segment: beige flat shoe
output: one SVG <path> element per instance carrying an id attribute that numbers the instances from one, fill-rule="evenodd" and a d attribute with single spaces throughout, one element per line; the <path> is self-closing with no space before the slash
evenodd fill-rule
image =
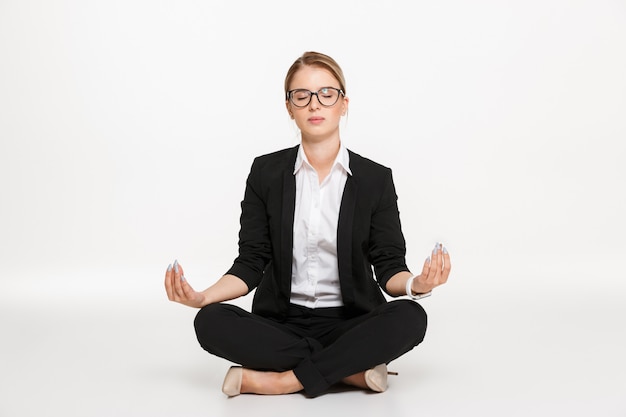
<path id="1" fill-rule="evenodd" d="M 223 393 L 230 397 L 236 396 L 241 393 L 241 386 L 242 382 L 243 368 L 238 366 L 231 366 L 227 372 L 223 384 L 222 389 Z"/>
<path id="2" fill-rule="evenodd" d="M 378 392 L 385 392 L 388 386 L 387 380 L 388 372 L 386 364 L 381 364 L 370 369 L 365 372 L 365 381 L 368 387 L 373 391 Z"/>

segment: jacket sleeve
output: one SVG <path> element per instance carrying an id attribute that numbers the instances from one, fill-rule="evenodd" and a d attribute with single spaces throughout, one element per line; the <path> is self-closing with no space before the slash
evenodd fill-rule
<path id="1" fill-rule="evenodd" d="M 266 208 L 266 203 L 263 196 L 262 173 L 257 158 L 253 163 L 246 182 L 244 197 L 241 203 L 241 209 L 239 239 L 239 253 L 232 266 L 226 273 L 240 277 L 247 285 L 250 292 L 257 287 L 263 276 L 263 272 L 271 258 L 271 245 Z"/>
<path id="2" fill-rule="evenodd" d="M 372 212 L 371 219 L 369 247 L 369 259 L 374 268 L 376 277 L 382 289 L 386 292 L 386 285 L 389 279 L 398 272 L 409 271 L 405 261 L 406 249 L 405 240 L 402 232 L 395 188 L 391 170 L 387 169 L 379 199 Z"/>

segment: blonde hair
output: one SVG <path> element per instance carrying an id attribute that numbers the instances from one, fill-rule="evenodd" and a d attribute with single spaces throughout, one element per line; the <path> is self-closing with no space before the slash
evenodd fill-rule
<path id="1" fill-rule="evenodd" d="M 305 53 L 301 56 L 292 64 L 287 73 L 284 84 L 285 96 L 287 96 L 291 82 L 296 72 L 305 66 L 311 66 L 326 69 L 336 78 L 340 85 L 340 89 L 346 94 L 345 80 L 342 69 L 334 59 L 327 55 L 317 52 L 310 51 Z"/>

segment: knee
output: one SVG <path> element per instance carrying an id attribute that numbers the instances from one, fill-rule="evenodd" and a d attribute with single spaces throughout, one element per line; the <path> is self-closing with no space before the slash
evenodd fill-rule
<path id="1" fill-rule="evenodd" d="M 210 340 L 211 336 L 217 334 L 219 328 L 219 324 L 223 322 L 223 317 L 227 306 L 220 304 L 212 304 L 204 307 L 199 310 L 194 320 L 194 327 L 197 338 L 200 344 L 203 348 L 207 349 L 210 344 Z"/>
<path id="2" fill-rule="evenodd" d="M 196 332 L 203 327 L 205 323 L 210 323 L 211 319 L 215 311 L 214 305 L 208 305 L 201 308 L 196 315 L 194 322 L 194 327 Z"/>
<path id="3" fill-rule="evenodd" d="M 427 313 L 421 305 L 411 300 L 395 300 L 396 307 L 399 311 L 398 315 L 402 317 L 406 330 L 414 334 L 418 345 L 424 339 L 427 327 Z"/>
<path id="4" fill-rule="evenodd" d="M 194 322 L 194 327 L 196 332 L 208 330 L 217 323 L 223 323 L 225 317 L 232 313 L 230 311 L 230 305 L 217 303 L 219 304 L 211 304 L 201 308 L 196 315 Z"/>

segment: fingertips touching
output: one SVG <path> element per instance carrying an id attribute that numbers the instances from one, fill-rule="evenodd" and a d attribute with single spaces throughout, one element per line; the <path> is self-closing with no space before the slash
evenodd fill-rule
<path id="1" fill-rule="evenodd" d="M 437 242 L 433 251 L 433 261 L 437 262 L 437 263 L 441 262 L 442 258 L 445 254 L 443 251 L 445 249 L 442 244 L 442 243 Z"/>
<path id="2" fill-rule="evenodd" d="M 442 251 L 441 251 L 443 259 L 447 262 L 449 260 L 450 256 L 449 252 L 446 247 L 442 247 Z"/>
<path id="3" fill-rule="evenodd" d="M 184 271 L 182 265 L 177 261 L 179 260 L 175 260 L 173 266 L 175 273 L 176 274 L 184 275 Z"/>
<path id="4" fill-rule="evenodd" d="M 442 258 L 442 249 L 443 247 L 441 243 L 437 243 L 433 251 L 433 255 L 437 258 L 435 259 L 434 260 L 438 263 L 440 263 Z"/>

